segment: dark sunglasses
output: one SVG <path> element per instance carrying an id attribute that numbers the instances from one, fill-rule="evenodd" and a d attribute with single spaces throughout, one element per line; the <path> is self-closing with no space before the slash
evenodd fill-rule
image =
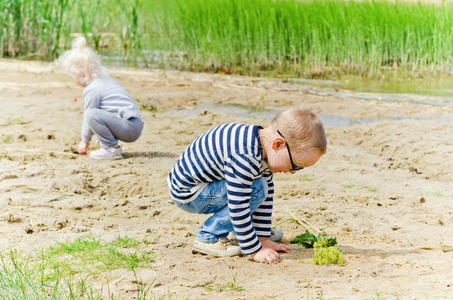
<path id="1" fill-rule="evenodd" d="M 288 152 L 291 164 L 291 168 L 290 171 L 296 171 L 304 169 L 304 167 L 299 167 L 293 163 L 292 157 L 289 146 L 287 142 L 285 137 L 283 136 L 279 130 L 277 130 L 278 134 L 283 138 L 285 139 L 286 143 L 286 145 Z"/>

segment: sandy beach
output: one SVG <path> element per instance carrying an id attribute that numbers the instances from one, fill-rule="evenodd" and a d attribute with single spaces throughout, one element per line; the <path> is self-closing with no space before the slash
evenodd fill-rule
<path id="1" fill-rule="evenodd" d="M 155 253 L 153 267 L 136 270 L 142 282 L 152 283 L 150 296 L 177 299 L 365 299 L 453 299 L 453 140 L 453 100 L 442 98 L 421 101 L 413 95 L 399 95 L 391 101 L 377 101 L 373 95 L 293 83 L 284 80 L 173 71 L 124 68 L 109 68 L 110 74 L 122 84 L 139 103 L 145 126 L 141 138 L 135 143 L 123 144 L 124 159 L 117 161 L 96 161 L 76 153 L 83 112 L 82 89 L 48 63 L 0 59 L 0 203 L 2 207 L 0 218 L 0 245 L 2 250 L 13 248 L 25 252 L 48 247 L 56 243 L 90 235 L 106 240 L 122 235 L 140 239 L 146 236 L 153 240 L 146 249 Z M 295 174 L 275 174 L 274 224 L 290 218 L 289 212 L 307 220 L 327 234 L 336 236 L 346 264 L 323 266 L 300 263 L 300 259 L 310 260 L 313 251 L 288 242 L 305 230 L 294 222 L 284 222 L 279 226 L 285 233 L 283 241 L 291 246 L 291 253 L 281 255 L 281 261 L 272 265 L 253 263 L 248 257 L 218 258 L 192 254 L 191 247 L 195 232 L 207 216 L 186 213 L 173 205 L 168 194 L 166 176 L 186 146 L 203 132 L 217 125 L 229 122 L 266 125 L 276 112 L 290 106 L 300 106 L 319 113 L 325 123 L 329 150 L 316 165 Z M 137 290 L 132 272 L 116 272 L 109 289 L 127 299 Z M 243 289 L 219 291 L 214 288 L 233 281 Z M 103 276 L 93 279 L 98 285 L 107 284 Z"/>

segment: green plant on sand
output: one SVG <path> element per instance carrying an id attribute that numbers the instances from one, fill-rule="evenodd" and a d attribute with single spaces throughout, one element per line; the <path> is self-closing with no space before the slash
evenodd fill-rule
<path id="1" fill-rule="evenodd" d="M 321 233 L 321 231 L 307 221 L 303 219 L 294 217 L 296 216 L 287 210 L 288 213 L 292 218 L 286 220 L 283 222 L 290 221 L 294 221 L 298 224 L 305 228 L 305 233 L 299 235 L 290 241 L 292 243 L 296 243 L 305 247 L 306 248 L 314 248 L 314 255 L 312 258 L 312 263 L 316 265 L 337 264 L 341 266 L 344 265 L 341 251 L 335 246 L 337 243 L 336 237 L 332 237 Z M 307 227 L 310 227 L 312 230 L 317 232 L 317 235 L 313 234 Z M 305 263 L 311 263 L 303 260 L 298 260 L 298 262 Z"/>
<path id="2" fill-rule="evenodd" d="M 341 251 L 335 246 L 328 246 L 328 240 L 321 240 L 314 243 L 314 255 L 312 258 L 314 264 L 318 265 L 333 264 L 337 264 L 343 267 L 343 260 Z"/>

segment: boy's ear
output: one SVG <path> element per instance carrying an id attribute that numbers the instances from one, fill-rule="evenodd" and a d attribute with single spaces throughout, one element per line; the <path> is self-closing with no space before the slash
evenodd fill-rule
<path id="1" fill-rule="evenodd" d="M 272 143 L 272 150 L 276 150 L 283 145 L 287 144 L 286 143 L 284 139 L 280 137 L 276 137 Z"/>

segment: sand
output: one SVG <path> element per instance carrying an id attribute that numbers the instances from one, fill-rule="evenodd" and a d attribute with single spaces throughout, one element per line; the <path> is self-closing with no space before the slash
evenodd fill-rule
<path id="1" fill-rule="evenodd" d="M 125 159 L 118 161 L 97 161 L 74 153 L 79 140 L 83 106 L 81 99 L 82 89 L 47 63 L 22 61 L 0 60 L 0 204 L 2 208 L 0 219 L 0 249 L 14 248 L 26 253 L 58 243 L 91 235 L 107 240 L 120 235 L 140 239 L 146 236 L 153 240 L 144 250 L 154 251 L 156 260 L 150 268 L 137 270 L 142 282 L 151 284 L 149 296 L 179 299 L 319 299 L 412 299 L 453 298 L 453 186 L 451 182 L 453 175 L 453 108 L 447 99 L 437 99 L 446 105 L 420 103 L 410 95 L 399 95 L 399 101 L 386 102 L 371 100 L 352 92 L 285 82 L 281 80 L 173 71 L 111 68 L 110 72 L 139 102 L 145 124 L 143 134 L 137 142 L 123 145 Z M 186 213 L 176 208 L 170 200 L 165 179 L 179 155 L 192 140 L 211 127 L 228 122 L 267 125 L 274 112 L 292 106 L 302 106 L 324 116 L 352 120 L 341 126 L 327 126 L 328 152 L 317 164 L 294 175 L 277 173 L 273 223 L 289 219 L 289 212 L 307 220 L 328 234 L 336 236 L 346 265 L 319 266 L 297 262 L 311 259 L 312 251 L 288 242 L 303 231 L 302 227 L 293 222 L 285 222 L 279 226 L 285 233 L 284 241 L 293 249 L 274 265 L 255 263 L 248 257 L 218 258 L 191 253 L 191 245 L 196 231 L 207 216 Z M 136 281 L 132 272 L 118 272 L 110 284 L 111 291 L 128 299 L 136 292 Z M 243 289 L 219 291 L 218 287 L 234 282 Z"/>

